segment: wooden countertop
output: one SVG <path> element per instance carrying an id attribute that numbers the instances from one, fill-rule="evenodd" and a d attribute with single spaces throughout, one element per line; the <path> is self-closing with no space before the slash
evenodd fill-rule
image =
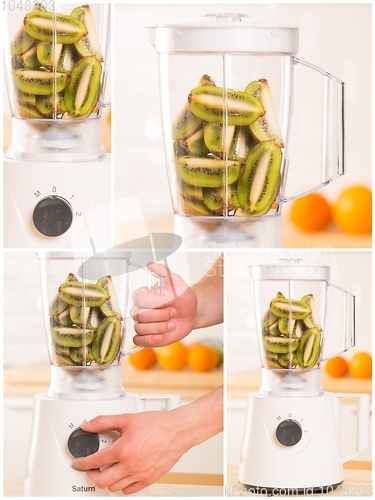
<path id="1" fill-rule="evenodd" d="M 372 235 L 352 235 L 344 233 L 333 227 L 326 230 L 313 233 L 305 233 L 298 230 L 294 227 L 288 219 L 287 214 L 283 214 L 281 223 L 282 225 L 282 248 L 361 248 L 368 249 L 372 248 Z M 173 215 L 172 212 L 156 218 L 148 218 L 146 221 L 147 227 L 150 233 L 165 232 L 173 232 Z"/>
<path id="2" fill-rule="evenodd" d="M 333 225 L 323 231 L 308 233 L 300 231 L 294 227 L 288 218 L 288 213 L 282 214 L 282 246 L 285 248 L 366 248 L 372 248 L 372 235 L 351 235 L 339 230 Z"/>
<path id="3" fill-rule="evenodd" d="M 257 391 L 261 384 L 261 369 L 256 369 L 245 372 L 228 374 L 227 381 L 227 396 L 231 398 L 245 398 L 248 392 Z M 322 369 L 322 385 L 324 390 L 328 392 L 343 393 L 361 393 L 372 394 L 372 379 L 356 379 L 350 376 L 346 376 L 341 378 L 333 378 L 329 376 Z"/>
<path id="4" fill-rule="evenodd" d="M 338 489 L 330 493 L 325 494 L 324 497 L 329 496 L 345 496 L 358 498 L 363 497 L 372 496 L 372 466 L 371 462 L 350 461 L 344 464 L 344 482 L 340 485 Z M 228 496 L 241 496 L 237 476 L 237 466 L 229 465 L 227 472 L 227 486 Z M 244 496 L 253 496 L 262 497 L 265 495 L 253 494 L 249 492 L 245 492 Z M 308 497 L 318 497 L 322 498 L 321 494 L 310 495 L 309 493 Z M 292 496 L 307 496 L 305 495 L 294 495 Z"/>
<path id="5" fill-rule="evenodd" d="M 122 364 L 122 381 L 124 386 L 129 392 L 138 393 L 175 393 L 186 399 L 195 399 L 220 386 L 223 384 L 223 371 L 221 367 L 209 372 L 195 372 L 187 368 L 180 371 L 167 371 L 157 367 L 146 370 L 137 370 L 130 365 L 125 358 Z M 32 396 L 36 394 L 45 392 L 48 386 L 50 377 L 50 366 L 47 359 L 41 363 L 19 367 L 4 368 L 4 396 Z"/>

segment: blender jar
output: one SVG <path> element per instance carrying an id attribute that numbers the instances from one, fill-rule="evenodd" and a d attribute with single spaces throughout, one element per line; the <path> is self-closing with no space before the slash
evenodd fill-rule
<path id="1" fill-rule="evenodd" d="M 324 359 L 323 354 L 328 357 L 340 354 L 354 345 L 354 295 L 329 282 L 330 270 L 329 266 L 317 266 L 307 265 L 301 260 L 289 259 L 281 259 L 276 265 L 258 265 L 250 266 L 249 271 L 254 283 L 255 317 L 259 349 L 262 366 L 262 383 L 259 393 L 263 395 L 281 396 L 296 395 L 320 395 L 323 391 L 320 381 L 320 364 Z M 342 300 L 340 312 L 336 299 L 328 301 L 329 290 L 334 289 Z M 337 352 L 339 342 L 341 350 Z M 332 353 L 327 356 L 329 349 Z M 332 349 L 337 349 L 333 354 Z"/>
<path id="2" fill-rule="evenodd" d="M 128 306 L 129 298 L 129 290 L 128 275 L 133 266 L 139 267 L 131 261 L 129 252 L 113 250 L 94 255 L 80 252 L 71 253 L 63 252 L 43 252 L 38 254 L 40 261 L 43 312 L 48 349 L 51 365 L 51 382 L 47 395 L 52 398 L 81 399 L 111 399 L 124 396 L 125 392 L 121 382 L 121 358 L 127 354 L 124 347 L 126 332 L 126 320 L 129 316 Z"/>
<path id="3" fill-rule="evenodd" d="M 299 33 L 297 27 L 269 26 L 247 21 L 245 14 L 209 14 L 202 23 L 161 25 L 145 29 L 159 56 L 160 92 L 165 153 L 171 195 L 175 219 L 175 231 L 194 247 L 199 240 L 214 243 L 246 240 L 250 246 L 281 246 L 279 220 L 283 203 L 321 187 L 344 173 L 343 158 L 343 83 L 328 73 L 297 58 Z M 308 68 L 318 78 L 322 91 L 321 133 L 322 165 L 310 174 L 311 183 L 303 193 L 285 194 L 289 161 L 296 67 Z"/>
<path id="4" fill-rule="evenodd" d="M 12 119 L 12 141 L 6 156 L 12 160 L 49 161 L 89 161 L 103 158 L 106 153 L 101 143 L 100 117 L 102 109 L 109 104 L 106 97 L 106 85 L 109 59 L 110 17 L 110 5 L 105 3 L 79 4 L 48 1 L 26 2 L 24 9 L 7 9 L 4 51 L 5 73 Z"/>

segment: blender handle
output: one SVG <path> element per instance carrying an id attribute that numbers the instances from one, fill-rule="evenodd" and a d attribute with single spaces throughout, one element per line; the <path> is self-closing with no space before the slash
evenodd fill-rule
<path id="1" fill-rule="evenodd" d="M 343 319 L 342 331 L 343 345 L 341 351 L 325 358 L 321 358 L 321 361 L 326 361 L 326 360 L 344 353 L 350 348 L 355 346 L 355 296 L 348 291 L 334 284 L 327 282 L 326 287 L 330 287 L 334 288 L 338 290 L 344 294 Z M 348 342 L 347 335 L 347 331 L 351 335 Z"/>
<path id="2" fill-rule="evenodd" d="M 299 64 L 319 73 L 323 76 L 323 101 L 322 124 L 321 161 L 321 183 L 302 192 L 292 195 L 283 195 L 281 202 L 287 202 L 311 193 L 323 187 L 336 179 L 336 178 L 345 174 L 345 141 L 344 118 L 344 82 L 334 76 L 326 71 L 310 63 L 293 56 L 292 60 L 296 65 Z M 334 118 L 337 120 L 336 126 L 332 127 Z M 333 159 L 332 154 L 338 154 Z M 337 95 L 334 90 L 338 88 Z M 335 83 L 336 88 L 332 88 Z M 335 104 L 334 98 L 337 99 Z M 334 114 L 338 115 L 335 118 Z"/>
<path id="3" fill-rule="evenodd" d="M 159 290 L 161 290 L 162 284 L 162 278 L 143 266 L 136 263 L 130 260 L 128 260 L 128 265 L 136 267 L 136 268 L 141 269 L 147 272 L 148 274 L 148 280 L 147 289 L 150 290 L 151 288 L 151 283 L 152 277 L 157 278 L 158 280 L 158 284 Z M 139 346 L 129 351 L 125 351 L 121 352 L 121 357 L 124 357 L 128 355 L 133 354 L 140 351 L 140 350 L 144 349 L 144 346 Z"/>
<path id="4" fill-rule="evenodd" d="M 369 432 L 369 394 L 340 393 L 335 394 L 340 398 L 353 398 L 353 397 L 357 399 L 356 408 L 357 412 L 356 419 L 356 447 L 354 452 L 349 454 L 342 458 L 342 463 L 344 463 L 356 456 L 366 448 L 368 444 Z"/>

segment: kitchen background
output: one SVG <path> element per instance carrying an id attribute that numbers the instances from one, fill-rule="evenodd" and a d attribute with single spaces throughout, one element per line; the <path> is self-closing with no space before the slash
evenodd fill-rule
<path id="1" fill-rule="evenodd" d="M 345 82 L 346 138 L 346 175 L 320 191 L 332 202 L 344 187 L 358 183 L 371 187 L 371 73 L 371 5 L 363 3 L 218 3 L 188 3 L 148 4 L 146 8 L 139 3 L 121 4 L 116 2 L 114 10 L 114 85 L 112 113 L 115 172 L 115 195 L 117 199 L 136 195 L 149 228 L 155 231 L 171 230 L 173 222 L 163 148 L 159 96 L 158 57 L 145 32 L 145 27 L 171 23 L 194 23 L 202 21 L 202 15 L 214 12 L 239 12 L 250 16 L 254 22 L 295 26 L 299 28 L 300 43 L 298 57 L 324 69 Z M 320 136 L 316 129 L 316 114 L 320 108 L 319 87 L 308 73 L 298 74 L 290 168 L 288 179 L 288 192 L 295 193 L 309 179 L 312 168 L 319 172 L 319 154 Z M 289 222 L 288 213 L 291 204 L 287 203 L 283 210 L 283 246 L 327 247 L 371 247 L 371 238 L 338 234 L 333 230 L 319 234 L 298 232 Z"/>

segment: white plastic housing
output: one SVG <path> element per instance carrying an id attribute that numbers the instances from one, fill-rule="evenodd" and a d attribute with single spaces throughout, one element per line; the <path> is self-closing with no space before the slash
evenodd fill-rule
<path id="1" fill-rule="evenodd" d="M 91 248 L 93 243 L 96 248 L 108 248 L 112 245 L 111 216 L 111 167 L 110 154 L 104 160 L 91 162 L 53 162 L 47 163 L 15 161 L 4 159 L 4 247 L 9 248 Z M 36 229 L 33 220 L 33 214 L 38 202 L 51 196 L 57 196 L 63 199 L 70 208 L 72 216 L 72 223 L 65 233 L 54 237 L 46 236 Z"/>
<path id="2" fill-rule="evenodd" d="M 144 401 L 134 394 L 127 394 L 124 398 L 102 401 L 85 401 L 81 403 L 76 401 L 58 400 L 48 398 L 44 395 L 35 395 L 32 425 L 32 431 L 29 448 L 25 485 L 25 496 L 61 497 L 82 496 L 124 496 L 123 492 L 112 493 L 106 489 L 100 489 L 90 480 L 85 472 L 73 469 L 72 464 L 73 457 L 67 447 L 67 441 L 71 433 L 85 420 L 89 420 L 99 415 L 108 414 L 135 413 L 144 410 Z M 116 439 L 114 434 L 107 433 L 100 436 L 101 440 L 100 449 L 107 447 Z M 133 496 L 149 496 L 147 488 Z"/>
<path id="3" fill-rule="evenodd" d="M 249 393 L 248 398 L 248 406 L 242 445 L 239 470 L 239 482 L 243 485 L 248 485 L 261 488 L 282 488 L 301 489 L 325 487 L 340 484 L 343 480 L 343 473 L 339 434 L 339 398 L 329 392 L 319 397 L 283 398 L 277 398 L 260 396 L 256 393 Z M 280 422 L 287 419 L 292 419 L 298 422 L 302 429 L 302 438 L 295 446 L 284 446 L 278 442 L 275 435 L 276 429 Z"/>

